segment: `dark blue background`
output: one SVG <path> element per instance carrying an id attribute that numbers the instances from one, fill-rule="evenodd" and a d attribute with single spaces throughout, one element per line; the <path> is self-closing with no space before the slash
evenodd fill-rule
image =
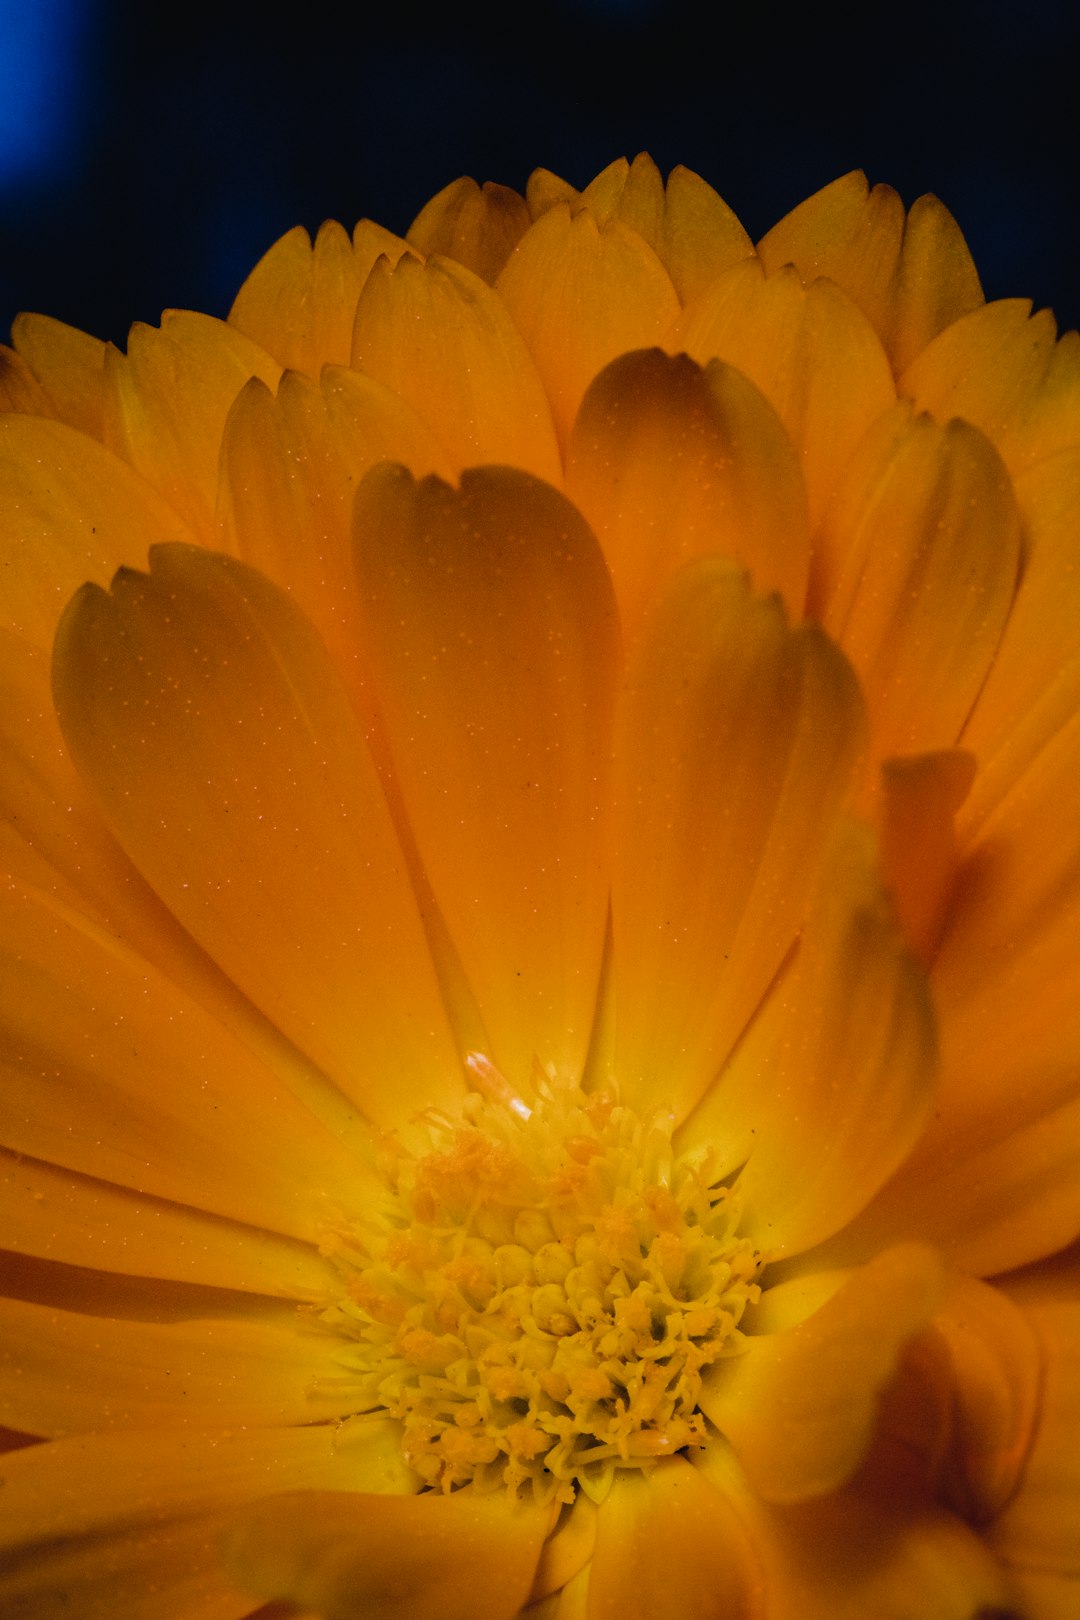
<path id="1" fill-rule="evenodd" d="M 20 307 L 40 309 L 121 343 L 132 319 L 155 321 L 164 306 L 191 306 L 223 314 L 247 269 L 290 224 L 369 215 L 401 231 L 428 196 L 462 172 L 522 187 L 531 168 L 542 163 L 581 185 L 613 157 L 647 148 L 664 170 L 683 161 L 712 181 L 757 235 L 808 192 L 855 165 L 895 185 L 907 201 L 932 189 L 955 211 L 972 245 L 989 296 L 1023 294 L 1054 307 L 1063 326 L 1080 322 L 1080 119 L 1077 108 L 1080 6 L 1041 0 L 1022 9 L 1002 0 L 872 5 L 854 24 L 818 4 L 790 12 L 758 0 L 697 6 L 678 0 L 549 0 L 548 4 L 424 7 L 410 0 L 352 1 L 349 21 L 331 20 L 318 4 L 294 4 L 283 15 L 264 6 L 136 4 L 133 0 L 0 0 L 0 326 Z"/>

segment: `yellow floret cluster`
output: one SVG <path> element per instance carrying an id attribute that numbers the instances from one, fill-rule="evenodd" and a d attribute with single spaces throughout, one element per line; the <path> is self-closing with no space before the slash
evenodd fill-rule
<path id="1" fill-rule="evenodd" d="M 611 1097 L 542 1082 L 533 1108 L 474 1097 L 462 1119 L 431 1121 L 429 1153 L 396 1153 L 389 1166 L 390 1212 L 377 1231 L 341 1233 L 332 1247 L 343 1276 L 343 1292 L 329 1314 L 355 1341 L 349 1357 L 371 1408 L 401 1421 L 405 1459 L 429 1488 L 530 1489 L 541 1500 L 574 1501 L 577 1487 L 602 1500 L 618 1467 L 641 1467 L 705 1440 L 705 1418 L 697 1408 L 702 1369 L 741 1350 L 740 1318 L 757 1294 L 762 1258 L 739 1232 L 739 1198 L 728 1185 L 710 1185 L 708 1163 L 674 1155 L 666 1115 L 643 1120 Z"/>

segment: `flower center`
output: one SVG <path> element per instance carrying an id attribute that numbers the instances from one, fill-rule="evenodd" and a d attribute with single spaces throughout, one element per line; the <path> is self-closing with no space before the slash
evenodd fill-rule
<path id="1" fill-rule="evenodd" d="M 573 1501 L 578 1486 L 599 1501 L 617 1468 L 638 1467 L 705 1440 L 705 1418 L 697 1408 L 702 1368 L 741 1350 L 740 1317 L 759 1292 L 760 1256 L 739 1232 L 738 1193 L 709 1183 L 708 1166 L 674 1154 L 668 1117 L 642 1118 L 610 1097 L 544 1082 L 532 1108 L 471 1095 L 460 1119 L 429 1122 L 430 1152 L 396 1155 L 388 1170 L 389 1204 L 377 1227 L 344 1233 L 333 1248 L 344 1286 L 328 1317 L 351 1341 L 348 1357 L 370 1404 L 402 1423 L 404 1458 L 430 1489 L 531 1487 L 540 1500 Z"/>

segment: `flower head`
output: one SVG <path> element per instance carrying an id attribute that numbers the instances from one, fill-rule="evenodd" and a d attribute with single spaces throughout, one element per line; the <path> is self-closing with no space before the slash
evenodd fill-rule
<path id="1" fill-rule="evenodd" d="M 22 317 L 0 371 L 1 615 L 0 1044 L 6 1276 L 1 1302 L 6 1613 L 240 1619 L 266 1602 L 330 1620 L 830 1620 L 1058 1619 L 1077 1602 L 1080 1082 L 1078 923 L 1080 352 L 1020 300 L 989 304 L 948 212 L 849 175 L 798 207 L 756 246 L 703 180 L 638 159 L 609 167 L 582 193 L 540 170 L 525 195 L 461 181 L 431 201 L 402 241 L 369 222 L 283 237 L 244 284 L 227 323 L 176 311 L 118 352 L 42 317 Z"/>

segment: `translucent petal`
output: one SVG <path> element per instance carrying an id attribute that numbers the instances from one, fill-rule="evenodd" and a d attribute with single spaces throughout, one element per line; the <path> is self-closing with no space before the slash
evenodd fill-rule
<path id="1" fill-rule="evenodd" d="M 103 416 L 105 343 L 47 315 L 23 313 L 16 316 L 12 324 L 12 339 L 15 350 L 47 393 L 54 413 L 61 420 L 95 438 L 101 436 Z"/>
<path id="2" fill-rule="evenodd" d="M 166 314 L 160 329 L 137 324 L 130 333 L 126 357 L 111 348 L 106 355 L 105 443 L 138 470 L 197 534 L 211 541 L 222 433 L 231 404 L 250 377 L 257 376 L 270 387 L 276 387 L 282 370 L 271 356 L 233 327 L 207 316 L 179 311 Z M 143 541 L 165 538 L 151 531 Z"/>
<path id="3" fill-rule="evenodd" d="M 426 204 L 409 229 L 407 240 L 426 256 L 437 254 L 456 260 L 492 286 L 508 257 L 530 224 L 530 215 L 524 199 L 510 188 L 490 182 L 480 186 L 470 179 L 463 178 L 449 184 Z"/>
<path id="4" fill-rule="evenodd" d="M 615 219 L 600 225 L 587 208 L 572 216 L 568 208 L 560 204 L 547 211 L 525 234 L 499 278 L 496 289 L 523 336 L 545 386 L 561 444 L 565 444 L 585 390 L 594 377 L 618 354 L 658 343 L 678 313 L 678 300 L 670 279 L 652 248 L 636 233 Z"/>
<path id="5" fill-rule="evenodd" d="M 481 462 L 515 465 L 557 484 L 561 479 L 560 461 L 548 403 L 534 363 L 499 297 L 470 271 L 452 261 L 437 258 L 422 266 L 407 256 L 394 269 L 382 261 L 374 267 L 357 306 L 351 363 L 364 374 L 387 385 L 409 403 L 441 443 L 455 471 Z"/>
<path id="6" fill-rule="evenodd" d="M 866 435 L 848 468 L 822 526 L 821 547 L 823 570 L 817 574 L 823 623 L 851 659 L 866 691 L 876 757 L 950 747 L 956 742 L 990 666 L 1011 607 L 1020 558 L 1020 524 L 1008 477 L 996 452 L 982 434 L 958 420 L 944 429 L 901 404 Z"/>
<path id="7" fill-rule="evenodd" d="M 56 702 L 71 751 L 127 852 L 189 931 L 271 1019 L 374 1119 L 397 1121 L 426 1106 L 460 1096 L 460 1071 L 404 861 L 364 739 L 324 649 L 304 616 L 260 574 L 219 555 L 181 547 L 154 549 L 151 575 L 120 574 L 112 596 L 90 587 L 76 598 L 57 639 Z"/>
<path id="8" fill-rule="evenodd" d="M 433 479 L 415 485 L 401 468 L 373 471 L 360 492 L 356 508 L 357 557 L 374 677 L 394 769 L 424 867 L 487 1027 L 495 1061 L 520 1085 L 537 1061 L 579 1076 L 591 1031 L 607 913 L 607 774 L 618 652 L 615 604 L 598 546 L 572 506 L 549 488 L 513 469 L 480 469 L 464 473 L 459 493 Z"/>
<path id="9" fill-rule="evenodd" d="M 900 199 L 891 187 L 878 184 L 871 190 L 862 171 L 853 171 L 818 191 L 785 216 L 760 242 L 757 251 L 768 273 L 791 262 L 806 282 L 827 275 L 851 296 L 873 324 L 899 373 L 939 331 L 983 303 L 981 286 L 966 243 L 949 211 L 933 196 L 920 197 L 906 216 Z"/>
<path id="10" fill-rule="evenodd" d="M 737 370 L 716 361 L 703 371 L 685 356 L 671 357 L 656 349 L 626 354 L 606 368 L 588 389 L 572 430 L 566 466 L 566 488 L 601 540 L 614 581 L 626 638 L 633 638 L 649 605 L 688 557 L 704 554 L 724 555 L 746 567 L 757 591 L 778 590 L 793 618 L 802 617 L 810 552 L 806 503 L 797 457 L 777 416 L 762 395 Z"/>
<path id="11" fill-rule="evenodd" d="M 744 574 L 708 557 L 691 562 L 674 580 L 628 673 L 617 747 L 612 909 L 615 986 L 615 1068 L 624 1097 L 635 1106 L 667 1105 L 680 1117 L 686 1114 L 718 1072 L 783 960 L 806 913 L 817 867 L 855 764 L 861 737 L 859 697 L 846 664 L 814 626 L 789 631 L 777 600 L 751 597 Z"/>
<path id="12" fill-rule="evenodd" d="M 680 1147 L 736 1141 L 749 1156 L 738 1183 L 747 1204 L 746 1226 L 758 1246 L 769 1252 L 797 1253 L 829 1236 L 857 1214 L 909 1153 L 922 1128 L 934 1094 L 936 1048 L 930 994 L 898 930 L 883 890 L 870 842 L 853 827 L 837 840 L 808 915 L 794 962 L 776 984 L 729 1065 L 679 1134 Z"/>
<path id="13" fill-rule="evenodd" d="M 0 500 L 5 516 L 0 546 L 5 587 L 0 600 L 0 623 L 48 649 L 61 613 L 73 591 L 86 580 L 105 582 L 119 566 L 144 564 L 149 541 L 191 540 L 190 530 L 147 481 L 101 445 L 61 423 L 17 415 L 0 417 Z"/>
<path id="14" fill-rule="evenodd" d="M 833 283 L 822 278 L 805 289 L 796 271 L 785 268 L 766 278 L 759 259 L 751 258 L 735 265 L 690 303 L 663 340 L 671 354 L 684 350 L 701 364 L 718 357 L 743 371 L 771 401 L 799 452 L 808 494 L 812 527 L 817 525 L 843 469 L 868 426 L 895 401 L 895 390 L 887 357 L 872 326 L 854 302 Z"/>

